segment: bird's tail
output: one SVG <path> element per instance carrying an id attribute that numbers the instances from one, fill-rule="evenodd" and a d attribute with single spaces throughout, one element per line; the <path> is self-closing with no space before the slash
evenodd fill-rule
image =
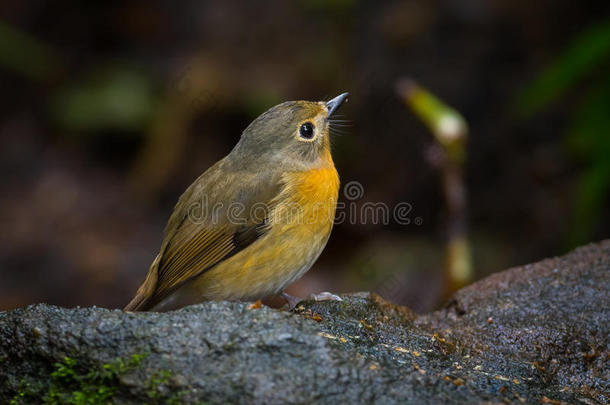
<path id="1" fill-rule="evenodd" d="M 145 311 L 151 309 L 153 305 L 151 301 L 155 290 L 158 278 L 158 266 L 160 259 L 160 255 L 157 256 L 151 265 L 145 280 L 138 289 L 134 298 L 125 306 L 124 311 Z"/>

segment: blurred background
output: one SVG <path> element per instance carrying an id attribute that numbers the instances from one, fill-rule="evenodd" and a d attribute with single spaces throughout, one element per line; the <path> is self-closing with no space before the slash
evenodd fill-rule
<path id="1" fill-rule="evenodd" d="M 293 99 L 324 100 L 348 90 L 352 96 L 341 112 L 352 124 L 346 134 L 333 139 L 333 154 L 343 183 L 358 181 L 364 193 L 355 203 L 382 202 L 391 207 L 401 202 L 410 203 L 411 222 L 337 224 L 322 256 L 306 276 L 289 289 L 292 294 L 305 296 L 312 292 L 370 290 L 422 312 L 439 307 L 447 296 L 448 241 L 452 238 L 452 216 L 434 135 L 396 91 L 398 81 L 408 76 L 459 112 L 468 124 L 468 138 L 458 172 L 468 203 L 456 222 L 469 224 L 462 228 L 472 281 L 506 268 L 565 253 L 573 247 L 610 236 L 610 7 L 607 2 L 495 0 L 418 0 L 378 2 L 353 0 L 247 1 L 204 1 L 58 2 L 32 1 L 4 2 L 0 7 L 0 310 L 38 302 L 120 308 L 132 297 L 158 250 L 166 222 L 179 195 L 202 172 L 230 151 L 249 122 L 269 107 Z"/>

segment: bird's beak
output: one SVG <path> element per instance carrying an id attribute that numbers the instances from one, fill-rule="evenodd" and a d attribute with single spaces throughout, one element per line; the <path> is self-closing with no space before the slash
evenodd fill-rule
<path id="1" fill-rule="evenodd" d="M 327 118 L 330 118 L 335 112 L 347 99 L 349 95 L 350 94 L 346 92 L 332 99 L 326 103 L 326 106 L 328 110 L 328 113 Z"/>

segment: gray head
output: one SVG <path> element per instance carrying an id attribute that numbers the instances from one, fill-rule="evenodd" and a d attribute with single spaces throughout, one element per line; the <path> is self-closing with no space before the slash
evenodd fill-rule
<path id="1" fill-rule="evenodd" d="M 332 125 L 332 117 L 342 103 L 347 100 L 348 93 L 344 93 L 328 101 L 311 102 L 307 101 L 290 101 L 282 103 L 273 107 L 254 120 L 243 132 L 239 142 L 227 158 L 242 167 L 278 166 L 284 170 L 305 170 L 309 168 L 324 167 L 332 164 L 332 159 L 330 153 L 329 131 Z"/>

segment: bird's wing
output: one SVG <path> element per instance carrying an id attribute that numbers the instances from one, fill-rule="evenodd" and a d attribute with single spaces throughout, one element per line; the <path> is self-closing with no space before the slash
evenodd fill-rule
<path id="1" fill-rule="evenodd" d="M 137 310 L 150 309 L 184 284 L 244 249 L 267 232 L 266 216 L 270 209 L 270 205 L 281 189 L 279 179 L 271 174 L 229 173 L 218 179 L 205 173 L 193 183 L 180 198 L 166 227 L 165 236 L 159 255 L 151 267 L 146 281 L 136 296 L 126 309 Z"/>

